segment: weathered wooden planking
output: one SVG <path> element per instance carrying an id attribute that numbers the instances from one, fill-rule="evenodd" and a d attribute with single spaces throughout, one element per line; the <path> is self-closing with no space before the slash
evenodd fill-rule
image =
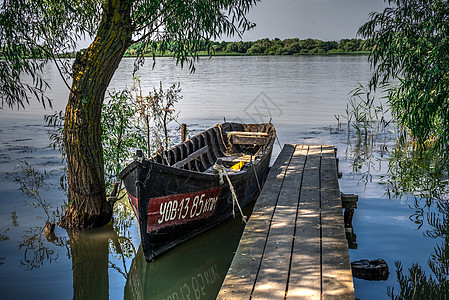
<path id="1" fill-rule="evenodd" d="M 178 168 L 182 167 L 187 164 L 203 155 L 208 151 L 208 147 L 206 146 L 203 147 L 189 155 L 188 157 L 174 164 L 173 165 L 172 167 Z"/>
<path id="2" fill-rule="evenodd" d="M 254 299 L 281 299 L 285 296 L 286 284 L 288 279 L 288 275 L 295 224 L 296 215 L 303 171 L 305 159 L 307 155 L 307 146 L 297 145 L 285 175 L 284 183 L 281 190 L 273 216 L 265 249 L 259 272 L 256 281 L 252 297 Z"/>
<path id="3" fill-rule="evenodd" d="M 263 145 L 267 144 L 269 137 L 254 136 L 240 135 L 234 135 L 231 137 L 231 141 L 233 144 L 248 145 Z"/>
<path id="4" fill-rule="evenodd" d="M 321 146 L 317 146 L 310 146 L 303 174 L 303 180 L 301 190 L 292 257 L 291 269 L 287 293 L 287 299 L 321 299 L 321 269 L 320 265 L 321 261 L 320 224 L 320 168 Z"/>
<path id="5" fill-rule="evenodd" d="M 230 132 L 226 132 L 227 136 L 239 135 L 254 136 L 268 136 L 268 133 L 262 132 L 252 132 L 236 131 L 232 131 Z"/>
<path id="6" fill-rule="evenodd" d="M 253 212 L 246 226 L 239 245 L 231 265 L 217 299 L 248 299 L 252 292 L 256 276 L 258 272 L 262 258 L 273 212 L 280 192 L 291 157 L 295 149 L 294 145 L 285 145 L 272 167 L 268 175 L 264 186 L 253 210 Z"/>
<path id="7" fill-rule="evenodd" d="M 321 181 L 321 193 L 322 251 L 322 291 L 323 299 L 355 299 L 348 246 L 345 236 L 344 222 L 342 214 L 342 207 L 338 182 L 336 171 L 336 163 L 333 146 L 322 146 Z"/>
<path id="8" fill-rule="evenodd" d="M 347 243 L 345 238 L 340 195 L 337 178 L 335 152 L 332 146 L 287 145 L 279 156 L 269 175 L 243 235 L 240 244 L 217 299 L 355 299 Z"/>

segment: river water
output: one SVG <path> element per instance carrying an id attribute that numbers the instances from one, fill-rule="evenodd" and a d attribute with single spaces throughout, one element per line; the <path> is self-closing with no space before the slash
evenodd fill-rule
<path id="1" fill-rule="evenodd" d="M 360 144 L 351 132 L 344 129 L 336 130 L 337 122 L 335 116 L 344 114 L 349 92 L 360 82 L 367 82 L 371 73 L 366 56 L 310 56 L 283 57 L 226 57 L 202 58 L 195 64 L 196 72 L 192 74 L 187 68 L 181 69 L 171 58 L 157 58 L 154 67 L 150 58 L 138 72 L 143 91 L 147 92 L 161 83 L 166 87 L 180 81 L 183 98 L 178 104 L 179 122 L 186 123 L 190 131 L 201 130 L 222 121 L 255 122 L 272 121 L 276 127 L 280 143 L 299 143 L 332 144 L 337 147 L 342 177 L 340 187 L 343 192 L 359 194 L 359 203 L 354 215 L 351 260 L 384 258 L 390 267 L 390 277 L 385 281 L 369 281 L 354 279 L 356 296 L 362 299 L 388 299 L 387 290 L 392 288 L 396 295 L 401 289 L 401 282 L 397 280 L 395 262 L 402 263 L 404 275 L 416 262 L 428 276 L 436 272 L 428 264 L 447 242 L 437 231 L 432 216 L 447 220 L 447 216 L 441 206 L 447 199 L 445 194 L 428 199 L 414 196 L 387 196 L 395 179 L 388 175 L 392 147 L 391 134 L 386 134 L 369 145 Z M 48 130 L 42 116 L 64 108 L 68 93 L 55 67 L 48 64 L 44 76 L 53 88 L 47 93 L 53 101 L 53 110 L 44 110 L 39 103 L 33 102 L 24 110 L 0 110 L 0 287 L 4 299 L 44 298 L 49 299 L 87 298 L 132 299 L 214 299 L 228 268 L 243 228 L 240 219 L 232 220 L 170 251 L 155 262 L 148 264 L 144 262 L 135 218 L 125 200 L 116 205 L 113 224 L 100 229 L 83 232 L 68 232 L 57 226 L 53 236 L 42 235 L 45 220 L 55 220 L 66 196 L 58 183 L 64 169 L 59 152 L 49 147 Z M 132 86 L 133 59 L 124 59 L 112 80 L 110 87 L 117 90 Z M 33 188 L 27 194 L 20 190 L 21 183 Z M 274 159 L 281 147 L 275 146 Z"/>

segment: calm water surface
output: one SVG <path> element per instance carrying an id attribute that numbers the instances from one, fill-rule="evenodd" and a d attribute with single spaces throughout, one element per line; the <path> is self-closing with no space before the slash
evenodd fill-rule
<path id="1" fill-rule="evenodd" d="M 394 262 L 401 261 L 405 272 L 417 262 L 427 274 L 432 274 L 427 262 L 444 239 L 426 234 L 434 228 L 425 219 L 430 215 L 443 216 L 432 204 L 429 208 L 416 207 L 421 198 L 410 197 L 390 198 L 385 195 L 389 187 L 387 174 L 390 143 L 386 143 L 382 151 L 358 145 L 349 134 L 335 132 L 336 121 L 334 115 L 344 114 L 348 93 L 358 82 L 367 82 L 371 72 L 365 56 L 338 56 L 334 57 L 231 57 L 203 58 L 196 65 L 196 72 L 192 75 L 187 68 L 183 70 L 170 58 L 158 58 L 153 70 L 151 60 L 138 72 L 143 90 L 147 92 L 161 83 L 166 87 L 176 82 L 181 82 L 183 98 L 178 106 L 180 122 L 187 123 L 190 130 L 200 130 L 222 121 L 265 122 L 271 119 L 277 129 L 280 143 L 307 143 L 334 144 L 339 150 L 340 166 L 343 176 L 339 183 L 342 192 L 359 194 L 360 198 L 353 222 L 356 239 L 350 252 L 352 261 L 364 258 L 384 258 L 389 265 L 391 274 L 387 281 L 375 282 L 355 279 L 356 296 L 362 299 L 388 299 L 387 288 L 399 289 Z M 38 176 L 24 176 L 25 161 L 41 174 L 46 171 L 45 180 L 38 188 L 41 201 L 50 205 L 50 212 L 56 211 L 63 203 L 65 196 L 58 183 L 64 169 L 59 154 L 50 147 L 43 115 L 52 113 L 33 102 L 25 111 L 1 110 L 0 118 L 0 289 L 4 298 L 24 299 L 28 298 L 63 299 L 78 298 L 144 299 L 214 299 L 228 268 L 243 228 L 240 220 L 232 220 L 213 230 L 174 249 L 153 263 L 146 264 L 143 257 L 135 218 L 125 201 L 117 205 L 113 223 L 103 228 L 82 233 L 68 232 L 57 226 L 54 236 L 47 237 L 42 234 L 42 228 L 48 218 L 53 219 L 53 214 L 47 216 L 35 197 L 29 197 L 19 190 L 21 182 L 39 182 Z M 53 99 L 53 110 L 64 109 L 68 94 L 55 68 L 49 64 L 44 75 L 53 86 L 48 95 Z M 119 89 L 132 86 L 133 59 L 124 59 L 111 83 L 111 88 Z M 373 160 L 365 159 L 365 152 L 376 151 Z M 276 147 L 274 157 L 281 149 Z"/>

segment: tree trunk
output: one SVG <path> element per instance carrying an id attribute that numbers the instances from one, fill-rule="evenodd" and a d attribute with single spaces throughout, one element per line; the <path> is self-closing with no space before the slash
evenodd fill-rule
<path id="1" fill-rule="evenodd" d="M 108 0 L 103 5 L 102 20 L 98 29 L 97 35 L 93 42 L 84 52 L 77 55 L 73 66 L 73 82 L 65 113 L 64 136 L 67 157 L 68 177 L 68 207 L 64 216 L 59 223 L 62 227 L 71 228 L 81 228 L 102 226 L 111 220 L 112 206 L 106 201 L 103 154 L 101 140 L 101 109 L 107 87 L 126 50 L 131 45 L 132 31 L 130 13 L 131 1 L 125 0 Z"/>

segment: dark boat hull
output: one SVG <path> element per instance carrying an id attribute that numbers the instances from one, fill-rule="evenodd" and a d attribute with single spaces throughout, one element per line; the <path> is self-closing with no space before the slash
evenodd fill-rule
<path id="1" fill-rule="evenodd" d="M 232 195 L 230 187 L 226 177 L 220 183 L 220 175 L 194 171 L 162 164 L 148 159 L 140 161 L 134 161 L 120 175 L 125 185 L 130 201 L 138 217 L 143 249 L 147 261 L 151 261 L 169 249 L 211 228 L 235 215 L 239 214 L 239 208 Z M 268 172 L 274 138 L 266 146 L 261 156 L 257 160 L 247 165 L 246 169 L 228 175 L 238 200 L 239 207 L 245 207 L 259 194 L 261 186 L 264 182 Z"/>

